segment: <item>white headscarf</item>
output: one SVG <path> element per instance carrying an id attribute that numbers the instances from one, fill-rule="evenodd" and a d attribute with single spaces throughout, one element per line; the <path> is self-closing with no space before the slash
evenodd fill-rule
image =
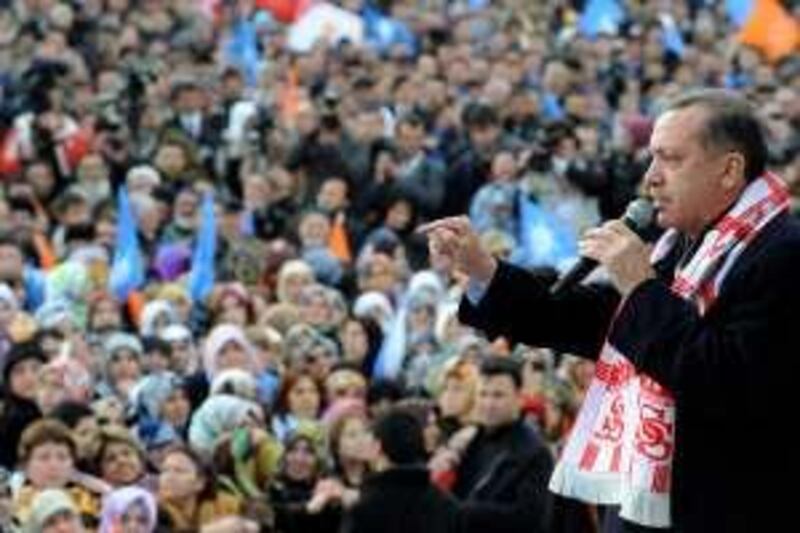
<path id="1" fill-rule="evenodd" d="M 219 439 L 227 433 L 236 429 L 251 420 L 259 420 L 263 414 L 259 405 L 254 402 L 236 396 L 225 394 L 221 394 L 209 397 L 196 412 L 192 418 L 189 430 L 189 442 L 192 448 L 207 456 L 211 456 Z"/>
<path id="2" fill-rule="evenodd" d="M 177 314 L 171 303 L 166 300 L 154 300 L 146 304 L 142 311 L 140 330 L 141 336 L 154 336 L 158 333 L 156 330 L 156 322 L 162 315 L 166 315 L 168 319 L 168 324 L 175 324 L 179 322 Z"/>
<path id="3" fill-rule="evenodd" d="M 228 324 L 222 324 L 215 327 L 210 333 L 206 340 L 203 352 L 203 362 L 205 371 L 209 381 L 213 381 L 218 371 L 218 358 L 224 346 L 230 342 L 234 342 L 242 348 L 247 355 L 250 362 L 250 370 L 256 370 L 256 354 L 254 349 L 242 330 L 239 326 Z"/>

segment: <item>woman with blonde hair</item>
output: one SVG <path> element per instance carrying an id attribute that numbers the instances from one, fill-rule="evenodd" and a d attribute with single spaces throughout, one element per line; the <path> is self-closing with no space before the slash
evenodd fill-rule
<path id="1" fill-rule="evenodd" d="M 437 403 L 440 413 L 440 425 L 445 437 L 450 436 L 472 421 L 477 391 L 477 385 L 479 372 L 476 364 L 467 358 L 457 357 L 451 359 L 445 364 L 441 374 L 439 392 L 437 396 Z"/>
<path id="2" fill-rule="evenodd" d="M 301 260 L 289 260 L 282 265 L 278 273 L 277 282 L 277 298 L 279 302 L 284 303 L 299 304 L 300 293 L 304 287 L 315 282 L 315 277 L 312 269 L 307 263 Z"/>

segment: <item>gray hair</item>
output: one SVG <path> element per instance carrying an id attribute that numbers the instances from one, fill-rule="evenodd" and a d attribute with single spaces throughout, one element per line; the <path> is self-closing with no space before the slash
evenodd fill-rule
<path id="1" fill-rule="evenodd" d="M 685 109 L 691 107 L 700 107 L 706 110 L 708 114 L 703 128 L 700 134 L 700 141 L 705 149 L 724 149 L 739 152 L 745 159 L 744 175 L 748 182 L 758 178 L 765 170 L 768 158 L 768 150 L 764 131 L 750 103 L 744 98 L 733 92 L 722 89 L 697 89 L 681 94 L 667 103 L 663 112 Z"/>

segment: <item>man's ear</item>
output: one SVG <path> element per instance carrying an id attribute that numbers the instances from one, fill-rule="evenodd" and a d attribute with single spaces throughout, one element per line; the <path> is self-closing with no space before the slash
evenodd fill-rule
<path id="1" fill-rule="evenodd" d="M 727 190 L 731 190 L 740 186 L 740 184 L 746 181 L 745 173 L 746 169 L 746 163 L 744 155 L 739 152 L 732 152 L 726 155 L 725 172 L 723 176 L 721 184 Z"/>

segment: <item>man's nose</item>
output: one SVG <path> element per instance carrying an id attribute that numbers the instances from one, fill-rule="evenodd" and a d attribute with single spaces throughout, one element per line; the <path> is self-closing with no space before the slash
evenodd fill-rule
<path id="1" fill-rule="evenodd" d="M 662 173 L 659 165 L 655 161 L 651 161 L 651 162 L 646 171 L 643 178 L 643 182 L 647 190 L 662 183 Z"/>

